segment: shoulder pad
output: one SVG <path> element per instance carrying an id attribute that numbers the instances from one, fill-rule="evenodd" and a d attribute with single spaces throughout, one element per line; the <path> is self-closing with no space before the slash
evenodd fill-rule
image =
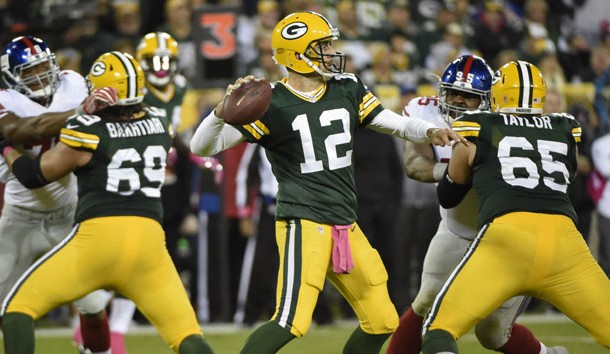
<path id="1" fill-rule="evenodd" d="M 465 113 L 452 122 L 452 130 L 466 138 L 470 140 L 478 138 L 481 128 L 481 117 L 483 114 L 483 112 L 463 112 Z"/>
<path id="2" fill-rule="evenodd" d="M 182 75 L 179 74 L 174 76 L 173 81 L 175 85 L 181 87 L 186 88 L 187 84 L 187 82 L 186 78 Z"/>
<path id="3" fill-rule="evenodd" d="M 96 150 L 100 140 L 98 134 L 94 132 L 93 127 L 103 120 L 98 116 L 92 115 L 74 115 L 67 120 L 60 132 L 60 141 L 65 144 L 76 149 Z"/>

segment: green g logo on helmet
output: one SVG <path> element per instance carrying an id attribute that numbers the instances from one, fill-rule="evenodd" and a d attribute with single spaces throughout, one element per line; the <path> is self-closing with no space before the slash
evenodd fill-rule
<path id="1" fill-rule="evenodd" d="M 306 24 L 301 22 L 296 22 L 291 24 L 290 24 L 283 29 L 281 35 L 282 33 L 282 37 L 289 40 L 293 40 L 303 36 L 307 32 L 308 28 Z"/>

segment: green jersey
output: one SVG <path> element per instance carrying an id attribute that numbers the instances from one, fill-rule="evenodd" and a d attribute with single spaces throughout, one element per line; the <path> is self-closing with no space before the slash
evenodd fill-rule
<path id="1" fill-rule="evenodd" d="M 581 130 L 579 123 L 569 114 L 526 115 L 474 112 L 465 114 L 453 123 L 452 129 L 476 144 L 476 152 L 473 165 L 473 186 L 479 196 L 479 228 L 496 217 L 507 213 L 522 211 L 542 213 L 563 214 L 577 222 L 577 217 L 568 195 L 568 190 L 576 172 L 577 162 L 577 143 L 580 142 Z"/>
<path id="2" fill-rule="evenodd" d="M 148 106 L 152 106 L 165 111 L 170 121 L 175 129 L 179 126 L 181 118 L 181 108 L 187 89 L 186 79 L 180 75 L 173 76 L 172 82 L 169 86 L 166 92 L 157 91 L 154 87 L 150 88 L 147 86 L 144 98 L 144 103 Z"/>
<path id="3" fill-rule="evenodd" d="M 359 78 L 351 74 L 343 74 L 331 79 L 315 93 L 306 97 L 291 90 L 282 82 L 275 83 L 270 105 L 264 116 L 258 121 L 238 128 L 250 142 L 257 143 L 264 147 L 279 185 L 277 197 L 276 218 L 280 219 L 301 218 L 325 224 L 350 224 L 356 220 L 357 205 L 353 166 L 353 140 L 355 129 L 366 125 L 383 110 L 381 103 L 365 86 Z"/>
<path id="4" fill-rule="evenodd" d="M 164 180 L 166 160 L 173 136 L 173 129 L 163 111 L 150 106 L 142 117 L 125 122 L 108 121 L 94 115 L 79 115 L 71 117 L 66 123 L 60 134 L 60 141 L 73 148 L 90 152 L 94 155 L 88 164 L 74 171 L 78 181 L 79 199 L 75 218 L 77 222 L 97 217 L 127 215 L 149 217 L 162 223 L 162 206 L 160 196 L 160 190 Z"/>

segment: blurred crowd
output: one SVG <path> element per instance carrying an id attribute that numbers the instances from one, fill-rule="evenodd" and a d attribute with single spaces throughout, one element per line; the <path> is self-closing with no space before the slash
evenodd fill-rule
<path id="1" fill-rule="evenodd" d="M 450 61 L 463 54 L 475 54 L 483 58 L 495 69 L 512 60 L 527 60 L 540 68 L 548 86 L 546 108 L 548 112 L 569 112 L 579 120 L 583 128 L 579 173 L 571 194 L 580 222 L 579 228 L 585 237 L 596 236 L 592 248 L 606 272 L 610 274 L 610 235 L 601 231 L 610 218 L 610 193 L 599 194 L 599 185 L 610 177 L 599 170 L 610 163 L 610 146 L 594 143 L 606 139 L 610 130 L 610 7 L 607 0 L 287 0 L 207 1 L 203 0 L 0 0 L 0 42 L 4 45 L 17 36 L 25 34 L 41 37 L 56 54 L 60 66 L 85 75 L 93 60 L 105 51 L 118 50 L 135 55 L 138 42 L 149 31 L 165 31 L 178 41 L 180 70 L 190 84 L 201 74 L 197 64 L 198 44 L 193 32 L 195 10 L 222 6 L 239 12 L 235 35 L 238 47 L 236 76 L 251 74 L 275 81 L 285 76 L 284 68 L 276 65 L 271 56 L 271 32 L 276 23 L 286 14 L 298 10 L 311 10 L 322 13 L 339 29 L 341 36 L 335 46 L 349 56 L 346 71 L 358 74 L 387 107 L 399 112 L 413 97 L 437 94 L 438 77 Z M 260 192 L 266 176 L 259 172 L 261 160 L 243 144 L 221 154 L 217 160 L 193 161 L 184 150 L 177 149 L 172 172 L 179 176 L 172 182 L 189 188 L 166 188 L 166 210 L 188 210 L 168 214 L 176 220 L 165 220 L 173 229 L 173 255 L 202 321 L 230 321 L 234 318 L 248 325 L 271 314 L 249 314 L 243 306 L 251 285 L 244 285 L 244 262 L 255 256 L 248 240 L 263 237 L 257 229 L 261 208 L 273 208 L 273 196 Z M 434 186 L 407 179 L 401 167 L 399 144 L 391 138 L 364 131 L 357 139 L 354 152 L 360 201 L 359 224 L 381 254 L 390 275 L 390 293 L 400 312 L 409 305 L 417 291 L 423 257 L 440 221 Z M 186 146 L 199 117 L 205 116 L 221 96 L 219 92 L 190 87 L 179 130 Z M 352 316 L 336 294 L 331 293 L 321 302 L 316 321 L 326 324 L 339 316 Z M 275 271 L 270 269 L 262 274 L 254 272 L 250 284 L 258 284 L 263 276 L 273 277 Z M 241 203 L 236 197 L 237 184 L 243 182 L 247 185 Z M 273 310 L 273 305 L 261 304 L 260 310 Z M 273 301 L 273 285 L 268 298 Z M 250 177 L 243 178 L 244 167 Z"/>
<path id="2" fill-rule="evenodd" d="M 165 31 L 179 42 L 181 71 L 190 82 L 197 78 L 197 39 L 193 36 L 194 22 L 193 14 L 197 9 L 222 6 L 233 8 L 240 14 L 235 33 L 239 49 L 236 76 L 248 73 L 267 76 L 272 81 L 285 75 L 272 61 L 270 47 L 271 31 L 279 19 L 289 12 L 306 9 L 323 13 L 341 31 L 341 39 L 336 45 L 349 56 L 349 71 L 356 73 L 383 99 L 386 106 L 401 110 L 400 95 L 415 90 L 419 93 L 435 93 L 437 77 L 453 58 L 468 52 L 479 55 L 495 69 L 515 58 L 532 62 L 543 70 L 549 89 L 558 91 L 562 98 L 562 107 L 566 108 L 574 102 L 581 102 L 591 108 L 596 99 L 595 80 L 602 75 L 607 65 L 607 53 L 610 49 L 610 10 L 604 0 L 572 0 L 568 1 L 528 0 L 310 0 L 283 1 L 269 0 L 216 0 L 49 0 L 19 1 L 0 0 L 0 42 L 5 43 L 19 34 L 39 35 L 56 53 L 62 68 L 85 72 L 99 53 L 117 49 L 134 55 L 141 35 L 153 31 Z M 597 111 L 602 125 L 607 125 L 608 114 Z"/>

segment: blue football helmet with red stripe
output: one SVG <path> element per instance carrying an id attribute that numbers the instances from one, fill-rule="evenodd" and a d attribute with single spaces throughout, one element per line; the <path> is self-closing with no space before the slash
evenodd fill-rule
<path id="1" fill-rule="evenodd" d="M 4 82 L 11 88 L 25 95 L 31 99 L 48 103 L 50 97 L 55 93 L 59 80 L 59 75 L 60 69 L 54 54 L 42 40 L 36 37 L 30 36 L 22 36 L 14 39 L 6 46 L 0 58 L 0 68 Z"/>
<path id="2" fill-rule="evenodd" d="M 449 93 L 458 94 L 465 98 L 479 98 L 480 102 L 477 109 L 482 110 L 488 110 L 490 107 L 490 95 L 493 76 L 493 72 L 482 58 L 472 55 L 463 55 L 450 63 L 445 69 L 439 83 L 439 100 L 441 113 L 449 123 L 455 118 L 470 108 L 449 104 L 446 98 Z"/>

